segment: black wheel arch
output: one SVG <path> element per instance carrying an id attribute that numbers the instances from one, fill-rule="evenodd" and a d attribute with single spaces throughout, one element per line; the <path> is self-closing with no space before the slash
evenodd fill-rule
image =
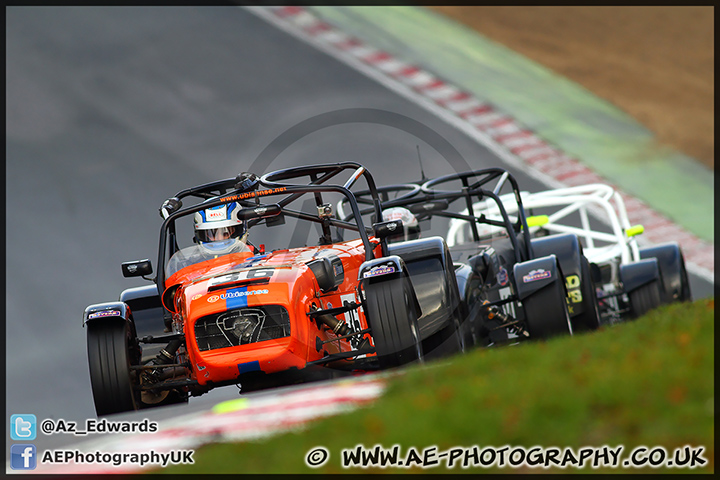
<path id="1" fill-rule="evenodd" d="M 660 273 L 661 281 L 661 295 L 663 303 L 670 303 L 674 301 L 679 301 L 690 300 L 690 296 L 686 278 L 683 278 L 683 272 L 685 269 L 685 264 L 683 255 L 680 246 L 676 241 L 639 249 L 640 259 L 647 259 L 656 258 Z"/>
<path id="2" fill-rule="evenodd" d="M 459 315 L 462 308 L 459 289 L 454 267 L 447 245 L 442 237 L 435 236 L 403 242 L 393 243 L 388 245 L 389 254 L 402 258 L 407 270 L 421 309 L 421 315 L 418 320 L 421 338 L 426 339 L 450 324 L 455 314 Z"/>
<path id="3" fill-rule="evenodd" d="M 623 286 L 623 292 L 629 293 L 649 283 L 656 281 L 660 281 L 660 270 L 656 258 L 650 258 L 626 264 L 620 266 L 620 280 Z"/>

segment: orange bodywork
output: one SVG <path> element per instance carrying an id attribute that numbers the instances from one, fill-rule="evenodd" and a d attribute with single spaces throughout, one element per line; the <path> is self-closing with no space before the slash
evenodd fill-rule
<path id="1" fill-rule="evenodd" d="M 342 306 L 344 301 L 360 303 L 356 293 L 358 271 L 365 258 L 365 249 L 360 239 L 326 246 L 306 247 L 255 255 L 248 252 L 230 254 L 183 268 L 167 279 L 166 287 L 180 285 L 174 296 L 175 307 L 174 321 L 182 321 L 186 342 L 187 353 L 191 368 L 191 377 L 201 385 L 231 381 L 248 372 L 276 373 L 295 367 L 299 369 L 304 368 L 308 362 L 321 359 L 326 355 L 351 350 L 351 343 L 346 339 L 323 344 L 319 343 L 337 337 L 326 326 L 307 316 L 312 309 L 328 309 Z M 290 335 L 242 345 L 201 350 L 196 337 L 196 323 L 201 319 L 239 309 L 275 305 L 283 306 L 289 314 Z M 305 263 L 326 255 L 338 256 L 342 262 L 344 279 L 336 290 L 326 293 L 321 292 L 314 274 Z M 335 318 L 349 322 L 354 318 L 362 330 L 368 327 L 361 307 L 355 312 L 340 314 Z M 223 329 L 218 322 L 218 332 Z"/>

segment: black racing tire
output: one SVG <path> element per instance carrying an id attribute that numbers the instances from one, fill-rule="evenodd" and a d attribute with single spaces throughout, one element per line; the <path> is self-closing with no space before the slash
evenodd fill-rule
<path id="1" fill-rule="evenodd" d="M 130 346 L 133 339 L 129 323 L 122 319 L 110 319 L 87 324 L 87 343 L 90 377 L 96 413 L 100 416 L 138 409 L 138 403 L 133 386 L 133 376 L 130 367 L 133 356 L 130 351 Z"/>
<path id="2" fill-rule="evenodd" d="M 551 283 L 531 295 L 522 301 L 524 309 L 527 329 L 532 339 L 546 339 L 557 336 L 573 334 L 572 326 L 568 310 L 566 296 L 562 278 L 557 278 Z"/>
<path id="3" fill-rule="evenodd" d="M 365 286 L 367 320 L 375 347 L 380 368 L 384 369 L 397 367 L 422 360 L 423 356 L 417 320 L 417 313 L 414 307 L 414 293 L 408 279 L 404 277 L 397 277 L 385 281 L 369 283 Z"/>
<path id="4" fill-rule="evenodd" d="M 582 303 L 584 311 L 572 318 L 573 332 L 598 330 L 601 320 L 597 295 L 590 268 L 590 263 L 584 255 L 581 258 L 581 285 Z"/>
<path id="5" fill-rule="evenodd" d="M 662 301 L 660 280 L 658 279 L 641 286 L 634 290 L 628 293 L 630 308 L 630 317 L 634 319 L 638 318 L 661 305 Z"/>
<path id="6" fill-rule="evenodd" d="M 681 253 L 680 260 L 680 265 L 681 291 L 680 297 L 676 300 L 682 302 L 691 302 L 692 298 L 689 279 L 686 268 L 684 259 Z"/>
<path id="7" fill-rule="evenodd" d="M 423 352 L 429 352 L 424 355 L 424 360 L 432 360 L 447 357 L 465 351 L 465 343 L 466 333 L 460 324 L 459 320 L 454 313 L 449 320 L 449 324 L 426 340 L 422 342 Z"/>

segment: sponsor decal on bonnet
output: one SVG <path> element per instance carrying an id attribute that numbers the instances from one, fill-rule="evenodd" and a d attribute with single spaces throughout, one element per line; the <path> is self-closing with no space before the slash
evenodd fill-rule
<path id="1" fill-rule="evenodd" d="M 259 295 L 268 294 L 269 292 L 266 288 L 261 290 L 251 290 L 245 291 L 237 290 L 229 291 L 225 293 L 219 295 L 213 295 L 207 298 L 207 302 L 214 303 L 221 299 L 224 300 L 241 297 L 255 295 Z"/>

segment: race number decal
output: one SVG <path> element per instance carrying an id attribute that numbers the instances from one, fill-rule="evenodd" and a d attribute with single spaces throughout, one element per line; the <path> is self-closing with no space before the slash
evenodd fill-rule
<path id="1" fill-rule="evenodd" d="M 356 321 L 354 313 L 351 311 L 344 313 L 345 322 L 348 326 L 357 328 L 358 326 L 353 325 L 353 321 Z M 354 293 L 342 295 L 340 297 L 340 303 L 344 306 L 344 302 L 353 303 L 357 300 Z"/>
<path id="2" fill-rule="evenodd" d="M 213 278 L 209 283 L 209 287 L 212 287 L 225 284 L 232 283 L 239 281 L 261 278 L 268 278 L 273 275 L 274 269 L 270 268 L 261 268 L 259 269 L 254 269 L 235 272 Z"/>
<path id="3" fill-rule="evenodd" d="M 515 310 L 513 302 L 508 302 L 501 307 L 504 314 L 515 318 Z M 512 291 L 510 287 L 500 288 L 499 291 L 500 299 L 503 300 L 508 298 L 512 296 Z"/>
<path id="4" fill-rule="evenodd" d="M 578 275 L 570 275 L 566 277 L 566 285 L 568 293 L 567 297 L 568 309 L 571 316 L 574 312 L 574 308 L 573 304 L 581 303 L 583 299 L 582 294 L 580 287 L 580 280 Z"/>
<path id="5" fill-rule="evenodd" d="M 345 322 L 352 330 L 358 331 L 362 329 L 357 311 L 351 311 L 353 310 L 344 313 Z M 345 306 L 345 303 L 352 303 L 357 301 L 355 293 L 348 293 L 350 294 L 341 295 L 340 298 L 341 305 Z M 355 336 L 348 339 L 354 349 L 358 347 L 362 339 Z M 365 358 L 367 355 L 361 355 L 356 358 Z M 358 310 L 362 308 L 361 306 Z"/>

